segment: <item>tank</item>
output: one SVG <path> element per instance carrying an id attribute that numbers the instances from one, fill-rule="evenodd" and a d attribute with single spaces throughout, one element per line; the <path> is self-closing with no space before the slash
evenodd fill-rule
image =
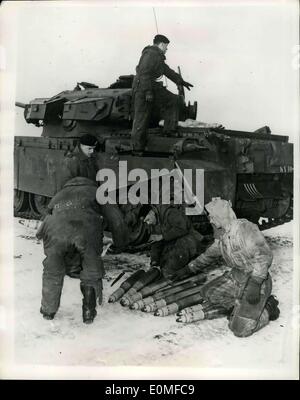
<path id="1" fill-rule="evenodd" d="M 111 167 L 117 171 L 119 161 L 127 161 L 128 172 L 135 168 L 142 168 L 150 173 L 152 169 L 177 169 L 179 173 L 187 169 L 200 171 L 200 175 L 193 179 L 191 191 L 195 191 L 196 179 L 200 179 L 202 187 L 201 201 L 204 205 L 214 197 L 220 197 L 231 201 L 237 217 L 246 218 L 258 224 L 261 230 L 284 223 L 293 219 L 293 144 L 289 142 L 288 136 L 272 134 L 268 127 L 264 127 L 254 132 L 240 131 L 207 127 L 179 126 L 177 132 L 172 135 L 165 136 L 159 123 L 162 115 L 152 115 L 148 132 L 147 146 L 142 157 L 134 156 L 131 151 L 132 101 L 132 86 L 133 75 L 123 75 L 107 88 L 100 88 L 93 84 L 85 82 L 78 83 L 73 90 L 64 91 L 50 98 L 36 98 L 27 104 L 17 102 L 16 105 L 24 108 L 25 122 L 43 128 L 41 137 L 15 136 L 14 159 L 14 210 L 17 217 L 40 218 L 52 196 L 62 187 L 61 176 L 61 167 L 64 157 L 75 148 L 81 136 L 86 133 L 94 134 L 100 141 L 96 156 L 99 169 Z M 197 117 L 197 103 L 186 104 L 181 87 L 179 93 L 179 121 L 195 121 Z M 137 222 L 149 211 L 149 205 L 127 206 L 120 206 L 120 217 L 126 221 L 127 213 L 133 213 Z M 209 232 L 211 228 L 202 208 L 199 213 L 191 212 L 191 219 L 196 229 L 203 233 Z M 138 228 L 131 231 L 131 243 L 140 244 L 150 237 L 145 224 L 138 223 Z"/>

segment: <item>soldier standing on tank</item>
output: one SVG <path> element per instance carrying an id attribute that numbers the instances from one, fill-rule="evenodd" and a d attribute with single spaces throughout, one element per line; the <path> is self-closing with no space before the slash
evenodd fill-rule
<path id="1" fill-rule="evenodd" d="M 62 184 L 75 177 L 79 176 L 88 178 L 92 180 L 96 180 L 97 168 L 96 161 L 94 156 L 94 152 L 96 147 L 99 143 L 96 137 L 90 134 L 85 134 L 80 137 L 79 144 L 71 153 L 67 154 L 63 162 L 62 180 Z"/>
<path id="2" fill-rule="evenodd" d="M 145 47 L 136 70 L 136 76 L 134 77 L 133 86 L 134 118 L 132 132 L 132 144 L 134 153 L 141 155 L 146 145 L 147 137 L 147 130 L 152 109 L 155 107 L 164 112 L 164 133 L 176 131 L 178 123 L 179 101 L 178 103 L 179 96 L 174 94 L 169 91 L 156 81 L 159 78 L 164 75 L 178 85 L 182 85 L 189 90 L 193 85 L 183 80 L 181 76 L 171 69 L 165 62 L 165 55 L 169 43 L 169 39 L 162 35 L 156 35 L 153 41 L 153 45 Z"/>
<path id="3" fill-rule="evenodd" d="M 102 225 L 103 221 L 96 198 L 97 183 L 84 177 L 76 177 L 67 182 L 62 189 L 52 199 L 48 205 L 49 213 L 46 217 L 37 234 L 38 239 L 43 239 L 44 251 L 46 257 L 43 262 L 42 298 L 40 311 L 45 319 L 53 319 L 59 307 L 64 278 L 66 271 L 66 256 L 70 251 L 77 252 L 80 256 L 82 268 L 80 274 L 80 288 L 83 295 L 82 312 L 84 323 L 92 323 L 96 315 L 96 300 L 99 299 L 99 305 L 102 301 L 102 278 L 104 274 L 103 263 L 101 257 L 102 252 L 103 230 Z"/>
<path id="4" fill-rule="evenodd" d="M 230 270 L 221 276 L 204 285 L 201 290 L 204 299 L 217 308 L 221 306 L 231 314 L 229 321 L 229 328 L 237 337 L 247 337 L 267 325 L 270 320 L 276 320 L 279 315 L 278 300 L 271 295 L 272 287 L 272 281 L 268 271 L 272 263 L 273 257 L 272 252 L 258 226 L 245 219 L 238 219 L 227 200 L 215 199 L 209 203 L 205 207 L 209 215 L 210 222 L 214 225 L 217 230 L 221 230 L 221 234 L 207 250 L 184 268 L 177 272 L 176 277 L 180 279 L 194 273 L 198 273 L 204 268 L 214 264 L 221 256 Z"/>

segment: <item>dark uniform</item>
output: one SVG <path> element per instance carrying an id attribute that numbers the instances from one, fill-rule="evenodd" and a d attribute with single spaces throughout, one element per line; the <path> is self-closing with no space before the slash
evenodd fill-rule
<path id="1" fill-rule="evenodd" d="M 62 186 L 71 179 L 78 176 L 83 177 L 96 181 L 96 175 L 98 170 L 97 168 L 96 161 L 94 156 L 88 157 L 81 151 L 80 147 L 76 147 L 72 153 L 67 154 L 63 161 L 62 182 Z"/>
<path id="2" fill-rule="evenodd" d="M 60 300 L 64 277 L 66 270 L 65 257 L 71 250 L 79 253 L 81 260 L 82 269 L 80 273 L 80 286 L 84 297 L 83 302 L 83 316 L 84 322 L 91 322 L 96 314 L 96 298 L 102 298 L 102 279 L 104 272 L 103 263 L 101 258 L 103 233 L 102 228 L 102 217 L 99 213 L 99 206 L 96 200 L 96 194 L 97 186 L 95 182 L 83 177 L 77 177 L 67 182 L 62 190 L 55 195 L 48 205 L 50 214 L 45 219 L 37 235 L 38 239 L 43 239 L 44 251 L 46 257 L 44 261 L 42 298 L 41 311 L 47 319 L 52 319 L 59 308 Z"/>
<path id="3" fill-rule="evenodd" d="M 61 177 L 61 184 L 62 186 L 71 179 L 78 176 L 83 177 L 96 181 L 96 175 L 98 171 L 94 154 L 90 157 L 86 156 L 80 149 L 80 144 L 70 153 L 66 155 L 63 161 L 62 172 Z M 71 251 L 65 257 L 66 266 L 68 275 L 75 278 L 79 278 L 79 272 L 81 267 L 80 262 L 80 258 L 78 254 Z M 93 145 L 97 143 L 97 139 L 91 135 L 87 134 L 80 137 L 80 143 L 85 145 Z"/>
<path id="4" fill-rule="evenodd" d="M 180 75 L 171 69 L 165 62 L 166 57 L 160 49 L 155 45 L 145 47 L 136 69 L 136 75 L 133 82 L 134 114 L 134 118 L 132 132 L 133 149 L 137 151 L 143 151 L 146 144 L 147 130 L 149 123 L 151 112 L 154 106 L 158 109 L 160 113 L 163 112 L 164 118 L 164 131 L 167 132 L 176 130 L 178 123 L 179 101 L 179 97 L 166 89 L 155 80 L 164 75 L 178 85 L 184 82 Z M 153 102 L 146 101 L 146 95 L 150 93 L 153 95 Z"/>
<path id="5" fill-rule="evenodd" d="M 179 205 L 174 205 L 163 205 L 153 206 L 153 210 L 155 211 L 157 220 L 159 223 L 163 240 L 160 241 L 153 244 L 151 248 L 151 264 L 160 266 L 164 277 L 171 278 L 177 271 L 185 266 L 194 258 L 205 250 L 205 247 L 203 243 L 203 237 L 199 232 L 195 231 L 190 220 L 185 214 L 184 209 Z"/>

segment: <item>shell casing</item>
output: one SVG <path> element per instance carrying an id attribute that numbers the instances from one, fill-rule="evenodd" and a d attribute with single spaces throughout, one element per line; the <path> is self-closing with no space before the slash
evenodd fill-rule
<path id="1" fill-rule="evenodd" d="M 172 303 L 170 304 L 160 308 L 156 311 L 154 315 L 157 316 L 163 317 L 174 314 L 178 311 L 178 307 L 177 303 Z"/>
<path id="2" fill-rule="evenodd" d="M 109 296 L 108 302 L 112 303 L 117 301 L 125 294 L 125 290 L 124 289 L 120 287 Z"/>
<path id="3" fill-rule="evenodd" d="M 166 303 L 164 299 L 161 299 L 159 300 L 149 304 L 144 307 L 144 311 L 149 313 L 150 312 L 155 312 L 157 309 L 162 307 L 166 305 Z"/>

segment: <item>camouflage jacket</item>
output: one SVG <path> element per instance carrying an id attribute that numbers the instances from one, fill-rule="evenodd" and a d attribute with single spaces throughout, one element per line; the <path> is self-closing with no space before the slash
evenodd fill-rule
<path id="1" fill-rule="evenodd" d="M 182 79 L 180 75 L 170 68 L 165 62 L 166 58 L 161 50 L 156 46 L 148 46 L 144 48 L 138 65 L 136 68 L 136 75 L 133 82 L 133 91 L 139 90 L 152 92 L 155 86 L 155 81 L 163 75 L 164 75 L 172 81 L 178 85 L 182 83 Z"/>
<path id="2" fill-rule="evenodd" d="M 231 223 L 226 231 L 220 238 L 215 240 L 213 244 L 203 253 L 196 259 L 187 266 L 193 273 L 197 273 L 203 268 L 213 264 L 218 258 L 222 257 L 228 267 L 232 267 L 232 274 L 237 280 L 244 281 L 246 277 L 250 276 L 260 283 L 265 280 L 268 274 L 268 270 L 271 265 L 273 257 L 272 253 L 263 235 L 257 226 L 245 219 L 236 219 Z"/>

